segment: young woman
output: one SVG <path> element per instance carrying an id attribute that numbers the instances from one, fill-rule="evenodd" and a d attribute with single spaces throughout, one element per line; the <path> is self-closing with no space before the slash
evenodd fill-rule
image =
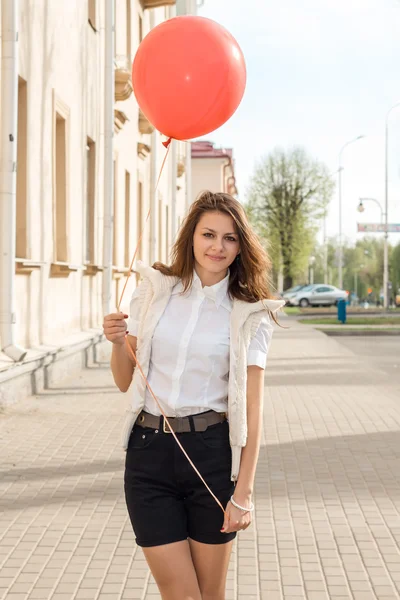
<path id="1" fill-rule="evenodd" d="M 126 451 L 125 492 L 127 505 L 137 543 L 142 549 L 164 600 L 224 600 L 227 570 L 233 541 L 238 531 L 246 529 L 251 524 L 252 495 L 261 434 L 264 370 L 272 331 L 271 316 L 285 303 L 272 299 L 268 286 L 270 261 L 250 226 L 240 203 L 227 194 L 205 192 L 193 203 L 180 231 L 173 249 L 171 267 L 157 262 L 153 267 L 137 266 L 143 279 L 132 296 L 128 326 L 122 312 L 105 316 L 104 333 L 113 344 L 111 366 L 116 386 L 125 393 L 131 387 L 132 403 L 122 432 Z M 210 488 L 225 509 L 225 515 L 178 446 L 126 345 L 125 335 L 141 368 L 180 442 Z"/>

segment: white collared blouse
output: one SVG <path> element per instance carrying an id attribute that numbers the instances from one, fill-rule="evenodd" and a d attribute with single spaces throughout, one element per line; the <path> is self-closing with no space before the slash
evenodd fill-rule
<path id="1" fill-rule="evenodd" d="M 183 285 L 179 282 L 174 286 L 170 300 L 156 327 L 152 341 L 149 371 L 147 378 L 166 415 L 172 417 L 178 416 L 182 417 L 210 410 L 223 413 L 227 410 L 230 337 L 230 315 L 232 308 L 232 301 L 228 294 L 229 274 L 220 282 L 212 286 L 203 287 L 197 273 L 194 272 L 193 284 L 186 293 L 182 295 Z M 272 326 L 268 317 L 264 317 L 249 347 L 247 364 L 265 368 L 268 351 L 272 333 Z M 131 299 L 128 327 L 129 335 L 137 336 L 138 330 L 138 287 Z M 144 410 L 156 416 L 162 414 L 147 388 Z"/>

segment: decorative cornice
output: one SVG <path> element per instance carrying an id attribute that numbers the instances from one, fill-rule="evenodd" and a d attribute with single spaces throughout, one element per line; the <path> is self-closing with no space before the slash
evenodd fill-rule
<path id="1" fill-rule="evenodd" d="M 29 259 L 15 258 L 15 273 L 18 274 L 31 275 L 32 271 L 40 269 L 42 265 L 47 264 L 44 262 L 31 260 Z"/>
<path id="2" fill-rule="evenodd" d="M 144 114 L 140 108 L 139 111 L 138 126 L 140 134 L 150 134 L 154 131 L 154 127 L 147 118 Z"/>
<path id="3" fill-rule="evenodd" d="M 178 178 L 182 176 L 184 174 L 185 170 L 185 164 L 183 160 L 184 159 L 178 159 L 177 164 L 177 176 Z"/>
<path id="4" fill-rule="evenodd" d="M 123 127 L 126 122 L 126 121 L 130 121 L 126 114 L 122 111 L 115 109 L 114 110 L 114 130 L 117 135 L 119 132 Z"/>
<path id="5" fill-rule="evenodd" d="M 172 6 L 176 4 L 176 0 L 140 0 L 142 5 L 144 9 L 150 9 L 165 6 Z"/>
<path id="6" fill-rule="evenodd" d="M 97 275 L 97 273 L 101 272 L 104 270 L 102 266 L 97 265 L 88 263 L 89 264 L 86 264 L 84 269 L 83 271 L 83 275 L 88 276 L 93 276 Z"/>
<path id="7" fill-rule="evenodd" d="M 115 68 L 115 101 L 123 101 L 128 99 L 131 95 L 133 91 L 131 76 L 131 72 L 125 68 Z"/>
<path id="8" fill-rule="evenodd" d="M 150 146 L 147 145 L 143 143 L 139 142 L 137 145 L 137 153 L 140 159 L 141 158 L 142 160 L 146 159 L 149 154 L 150 154 L 151 150 Z"/>
<path id="9" fill-rule="evenodd" d="M 79 265 L 74 265 L 64 262 L 53 262 L 50 266 L 50 277 L 54 277 L 61 278 L 69 277 L 70 273 L 79 271 L 84 269 L 84 267 Z"/>
<path id="10" fill-rule="evenodd" d="M 113 279 L 120 279 L 127 276 L 134 271 L 131 271 L 130 267 L 123 267 L 115 266 L 115 264 L 112 268 L 112 275 Z"/>

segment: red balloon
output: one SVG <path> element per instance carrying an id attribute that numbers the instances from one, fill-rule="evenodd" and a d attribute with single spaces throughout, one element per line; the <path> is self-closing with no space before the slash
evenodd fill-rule
<path id="1" fill-rule="evenodd" d="M 246 84 L 246 69 L 243 54 L 236 40 L 224 27 L 212 20 L 196 16 L 180 16 L 164 22 L 153 29 L 140 44 L 133 63 L 132 78 L 134 91 L 138 104 L 149 121 L 164 135 L 179 140 L 186 140 L 204 135 L 218 128 L 230 118 L 236 110 L 243 96 Z"/>

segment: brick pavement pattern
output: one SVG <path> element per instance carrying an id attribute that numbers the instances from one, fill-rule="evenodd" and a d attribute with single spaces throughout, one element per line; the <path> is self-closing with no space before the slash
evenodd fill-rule
<path id="1" fill-rule="evenodd" d="M 230 564 L 226 600 L 323 600 L 327 599 L 392 600 L 400 597 L 400 463 L 400 385 L 371 361 L 361 360 L 335 340 L 313 329 L 283 320 L 288 329 L 276 331 L 267 367 L 263 438 L 255 490 L 256 509 L 253 525 L 238 536 Z M 120 430 L 128 397 L 115 389 L 107 363 L 92 365 L 71 381 L 56 382 L 45 392 L 0 412 L 0 600 L 147 600 L 160 598 L 141 551 L 135 544 L 123 497 L 124 453 L 120 446 Z"/>

